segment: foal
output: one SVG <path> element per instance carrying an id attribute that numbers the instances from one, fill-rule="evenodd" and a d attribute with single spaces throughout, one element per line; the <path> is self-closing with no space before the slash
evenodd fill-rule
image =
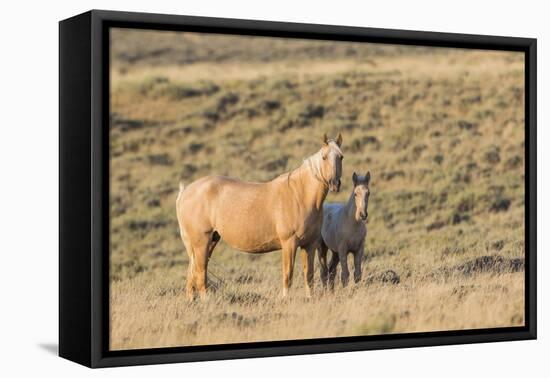
<path id="1" fill-rule="evenodd" d="M 329 287 L 333 290 L 337 264 L 341 262 L 341 279 L 343 287 L 347 286 L 349 278 L 349 271 L 347 261 L 347 253 L 354 253 L 354 278 L 355 284 L 361 280 L 361 264 L 364 253 L 364 247 L 367 234 L 366 222 L 368 215 L 368 202 L 370 193 L 369 186 L 371 176 L 369 171 L 364 177 L 359 176 L 354 172 L 352 178 L 354 187 L 347 204 L 331 203 L 324 205 L 321 246 L 318 251 L 321 269 L 321 278 L 322 284 L 326 288 L 328 274 Z M 332 258 L 327 268 L 327 249 L 332 250 Z"/>

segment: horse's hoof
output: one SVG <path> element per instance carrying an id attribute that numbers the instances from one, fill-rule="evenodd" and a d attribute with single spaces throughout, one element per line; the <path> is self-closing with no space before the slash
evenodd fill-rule
<path id="1" fill-rule="evenodd" d="M 203 303 L 208 301 L 210 296 L 205 293 L 199 295 L 200 301 L 201 302 Z"/>

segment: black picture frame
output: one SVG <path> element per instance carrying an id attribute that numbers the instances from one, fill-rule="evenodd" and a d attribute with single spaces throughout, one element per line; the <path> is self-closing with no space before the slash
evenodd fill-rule
<path id="1" fill-rule="evenodd" d="M 536 60 L 536 39 L 320 25 L 213 18 L 93 10 L 62 21 L 59 25 L 59 257 L 59 356 L 90 367 L 101 367 L 288 355 L 504 341 L 536 339 Z M 525 219 L 525 327 L 516 327 L 319 339 L 114 351 L 108 351 L 108 327 L 109 285 L 108 281 L 109 225 L 108 189 L 109 107 L 109 47 L 108 31 L 110 27 L 119 27 L 220 33 L 413 45 L 519 51 L 525 53 L 525 204 L 526 208 Z"/>

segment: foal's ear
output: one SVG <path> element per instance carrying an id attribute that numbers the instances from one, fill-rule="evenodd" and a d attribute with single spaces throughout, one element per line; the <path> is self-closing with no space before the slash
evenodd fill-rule
<path id="1" fill-rule="evenodd" d="M 341 146 L 342 142 L 342 137 L 341 133 L 339 133 L 337 138 L 336 142 L 339 148 Z"/>
<path id="2" fill-rule="evenodd" d="M 370 171 L 368 171 L 365 177 L 365 181 L 367 185 L 370 183 L 371 176 Z"/>
<path id="3" fill-rule="evenodd" d="M 358 178 L 357 174 L 354 172 L 353 171 L 352 180 L 355 188 L 356 185 L 357 187 L 357 182 Z"/>
<path id="4" fill-rule="evenodd" d="M 323 139 L 323 141 L 324 145 L 328 145 L 328 137 L 326 133 L 325 132 Z"/>

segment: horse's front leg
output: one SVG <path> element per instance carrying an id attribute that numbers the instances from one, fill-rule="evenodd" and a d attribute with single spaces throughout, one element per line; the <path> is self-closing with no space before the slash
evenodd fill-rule
<path id="1" fill-rule="evenodd" d="M 318 243 L 314 242 L 304 248 L 302 255 L 302 264 L 304 276 L 306 295 L 308 298 L 312 296 L 313 291 L 314 271 L 314 264 L 315 252 L 318 248 Z"/>
<path id="2" fill-rule="evenodd" d="M 354 252 L 354 282 L 358 284 L 361 280 L 362 276 L 362 262 L 364 254 L 364 242 L 363 242 L 358 250 Z"/>
<path id="3" fill-rule="evenodd" d="M 293 271 L 294 267 L 295 258 L 297 247 L 297 243 L 295 238 L 291 238 L 284 242 L 282 246 L 282 259 L 283 281 L 283 292 L 282 294 L 284 298 L 288 295 L 288 291 L 292 284 Z"/>

